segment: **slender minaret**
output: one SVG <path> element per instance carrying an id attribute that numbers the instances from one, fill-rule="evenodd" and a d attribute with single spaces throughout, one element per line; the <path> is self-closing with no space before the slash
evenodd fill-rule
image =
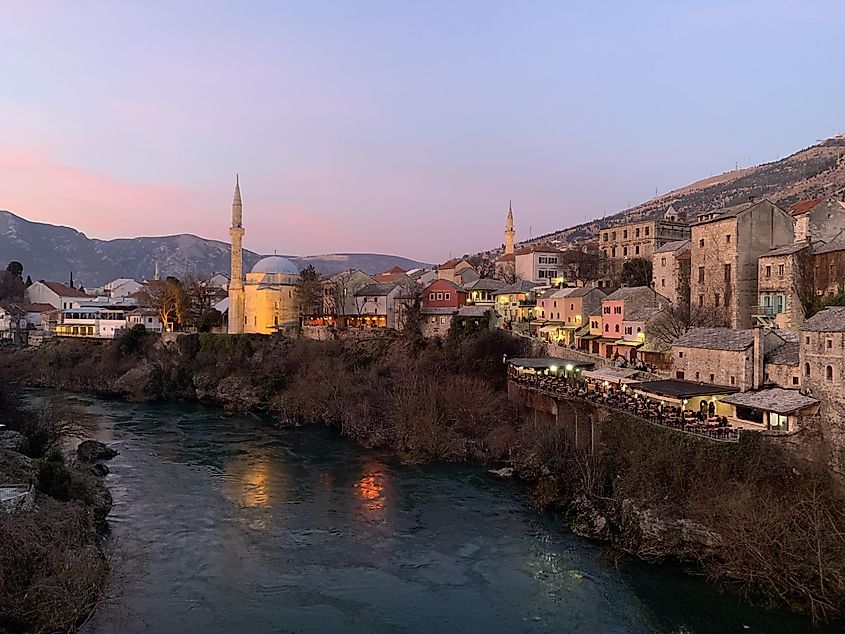
<path id="1" fill-rule="evenodd" d="M 505 231 L 505 255 L 509 255 L 514 253 L 514 247 L 515 231 L 513 225 L 512 201 L 509 201 L 509 208 Z"/>
<path id="2" fill-rule="evenodd" d="M 158 260 L 155 261 L 154 280 L 160 280 L 160 265 Z"/>
<path id="3" fill-rule="evenodd" d="M 228 333 L 233 334 L 239 334 L 244 332 L 244 297 L 243 274 L 243 249 L 242 244 L 244 233 L 242 222 L 242 204 L 239 186 L 239 179 L 236 175 L 236 184 L 232 206 L 232 225 L 230 229 L 231 243 L 231 260 L 230 281 L 228 291 L 229 300 Z"/>

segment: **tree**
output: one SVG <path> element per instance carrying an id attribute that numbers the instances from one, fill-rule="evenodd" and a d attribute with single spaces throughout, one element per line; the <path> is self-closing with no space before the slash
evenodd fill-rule
<path id="1" fill-rule="evenodd" d="M 624 262 L 621 275 L 621 282 L 623 286 L 635 287 L 638 286 L 650 286 L 653 274 L 651 261 L 644 258 L 634 258 Z"/>
<path id="2" fill-rule="evenodd" d="M 654 317 L 649 324 L 648 329 L 649 337 L 654 338 L 665 344 L 670 345 L 692 328 L 701 327 L 715 327 L 723 325 L 722 317 L 719 311 L 707 307 L 691 306 L 680 301 L 676 304 L 671 304 Z"/>
<path id="3" fill-rule="evenodd" d="M 20 262 L 16 261 L 11 261 L 7 266 L 6 271 L 19 278 L 22 278 L 23 266 Z"/>
<path id="4" fill-rule="evenodd" d="M 519 279 L 516 273 L 515 260 L 512 259 L 496 263 L 496 277 L 507 284 L 514 284 Z"/>
<path id="5" fill-rule="evenodd" d="M 142 295 L 142 303 L 147 307 L 155 311 L 167 331 L 172 331 L 178 326 L 186 323 L 188 312 L 188 297 L 181 283 L 177 278 L 170 276 L 163 282 L 158 282 L 147 286 Z"/>
<path id="6" fill-rule="evenodd" d="M 0 271 L 0 300 L 19 300 L 23 298 L 25 289 L 25 285 L 19 276 L 8 271 Z"/>
<path id="7" fill-rule="evenodd" d="M 316 315 L 322 312 L 322 304 L 323 292 L 320 275 L 316 271 L 313 265 L 309 265 L 299 273 L 298 287 L 298 295 L 300 315 L 304 317 Z"/>
<path id="8" fill-rule="evenodd" d="M 478 254 L 465 259 L 474 267 L 480 278 L 494 278 L 496 275 L 496 265 L 495 260 L 488 257 L 482 254 Z"/>
<path id="9" fill-rule="evenodd" d="M 185 278 L 182 284 L 187 298 L 187 318 L 188 322 L 199 328 L 199 323 L 203 315 L 208 311 L 212 309 L 212 295 L 206 281 L 193 274 L 188 274 Z"/>
<path id="10" fill-rule="evenodd" d="M 32 287 L 33 282 L 30 276 L 28 275 L 26 279 L 25 284 L 26 288 L 29 288 L 31 285 Z"/>
<path id="11" fill-rule="evenodd" d="M 585 286 L 587 282 L 597 279 L 600 269 L 600 258 L 598 252 L 594 250 L 572 249 L 568 249 L 561 254 L 561 261 L 563 265 L 565 276 L 570 279 Z"/>
<path id="12" fill-rule="evenodd" d="M 222 326 L 223 320 L 222 314 L 214 308 L 210 308 L 201 314 L 196 324 L 197 329 L 201 332 L 210 332 L 213 328 Z"/>

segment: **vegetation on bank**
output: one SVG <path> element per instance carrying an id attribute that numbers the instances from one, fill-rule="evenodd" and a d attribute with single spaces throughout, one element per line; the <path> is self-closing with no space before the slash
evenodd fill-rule
<path id="1" fill-rule="evenodd" d="M 0 421 L 6 426 L 3 446 L 0 450 L 0 483 L 35 484 L 36 494 L 34 508 L 0 514 L 0 632 L 37 632 L 72 631 L 88 617 L 101 597 L 109 574 L 109 564 L 101 548 L 100 537 L 112 501 L 102 482 L 83 467 L 67 463 L 61 450 L 62 442 L 82 429 L 75 421 L 70 421 L 65 414 L 46 407 L 37 409 L 26 407 L 6 383 L 0 382 Z"/>
<path id="2" fill-rule="evenodd" d="M 53 341 L 35 351 L 22 351 L 0 358 L 0 376 L 14 374 L 27 383 L 140 399 L 198 399 L 240 410 L 263 410 L 277 417 L 281 424 L 321 423 L 334 426 L 361 445 L 389 448 L 407 460 L 506 462 L 531 484 L 534 503 L 563 509 L 576 524 L 589 515 L 590 534 L 650 560 L 675 559 L 699 563 L 710 578 L 734 586 L 747 595 L 805 612 L 818 622 L 839 618 L 845 613 L 845 497 L 840 483 L 820 467 L 798 459 L 783 446 L 762 437 L 749 437 L 738 443 L 715 443 L 649 425 L 581 403 L 573 404 L 573 415 L 601 419 L 601 450 L 591 457 L 574 450 L 561 424 L 521 409 L 507 399 L 503 357 L 532 355 L 531 343 L 494 330 L 461 336 L 456 330 L 449 338 L 426 340 L 411 334 L 382 333 L 363 340 L 328 341 L 294 340 L 268 336 L 188 335 L 168 344 L 141 332 L 131 332 L 115 342 Z"/>

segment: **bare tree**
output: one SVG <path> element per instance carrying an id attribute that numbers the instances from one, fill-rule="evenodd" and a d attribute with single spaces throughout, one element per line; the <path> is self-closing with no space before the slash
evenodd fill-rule
<path id="1" fill-rule="evenodd" d="M 716 327 L 722 325 L 722 320 L 719 312 L 710 307 L 691 306 L 681 302 L 670 305 L 652 319 L 649 325 L 648 331 L 649 336 L 669 345 L 673 343 L 690 329 L 698 327 Z"/>
<path id="2" fill-rule="evenodd" d="M 169 276 L 165 281 L 147 285 L 142 294 L 141 300 L 143 305 L 155 311 L 167 331 L 173 330 L 176 325 L 180 325 L 186 323 L 188 300 L 187 294 L 179 279 Z"/>
<path id="3" fill-rule="evenodd" d="M 518 278 L 516 273 L 515 260 L 507 260 L 502 262 L 497 262 L 495 267 L 496 273 L 496 277 L 507 284 L 515 284 Z"/>
<path id="4" fill-rule="evenodd" d="M 584 285 L 598 277 L 600 266 L 600 257 L 596 251 L 588 251 L 581 249 L 567 249 L 561 256 L 561 260 L 564 267 L 564 271 L 567 278 L 576 282 L 576 285 Z"/>

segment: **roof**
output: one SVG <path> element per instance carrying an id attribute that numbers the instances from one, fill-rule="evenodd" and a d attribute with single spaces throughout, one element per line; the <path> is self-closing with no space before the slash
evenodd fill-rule
<path id="1" fill-rule="evenodd" d="M 788 208 L 788 212 L 793 215 L 800 215 L 808 212 L 824 200 L 822 197 L 796 202 Z"/>
<path id="2" fill-rule="evenodd" d="M 521 248 L 515 252 L 515 255 L 525 255 L 533 253 L 561 253 L 560 249 L 547 245 L 528 245 Z"/>
<path id="3" fill-rule="evenodd" d="M 474 290 L 488 290 L 493 291 L 498 290 L 504 287 L 505 283 L 499 280 L 488 278 L 481 278 L 465 284 L 464 288 L 469 291 Z"/>
<path id="4" fill-rule="evenodd" d="M 440 278 L 433 281 L 424 287 L 423 290 L 426 290 L 432 286 L 436 284 L 440 286 L 445 285 L 459 292 L 463 293 L 467 292 L 463 287 L 455 283 L 450 280 Z"/>
<path id="5" fill-rule="evenodd" d="M 299 272 L 295 264 L 286 258 L 279 256 L 269 256 L 259 260 L 253 267 L 251 273 L 277 274 L 298 275 Z"/>
<path id="6" fill-rule="evenodd" d="M 460 263 L 466 261 L 462 258 L 453 258 L 442 264 L 437 267 L 440 270 L 446 270 L 453 269 Z"/>
<path id="7" fill-rule="evenodd" d="M 18 305 L 23 311 L 28 312 L 40 312 L 38 313 L 49 312 L 56 309 L 51 304 L 43 303 L 23 303 Z"/>
<path id="8" fill-rule="evenodd" d="M 813 254 L 821 254 L 825 253 L 845 250 L 845 243 L 839 242 L 834 242 L 832 243 L 819 245 L 813 247 Z"/>
<path id="9" fill-rule="evenodd" d="M 696 221 L 691 225 L 695 226 L 723 220 L 736 217 L 748 210 L 758 205 L 765 203 L 771 204 L 773 207 L 778 207 L 766 198 L 762 198 L 758 200 L 750 201 L 722 209 L 711 210 L 703 214 L 699 214 L 699 217 L 712 213 L 719 214 L 714 217 Z"/>
<path id="10" fill-rule="evenodd" d="M 802 395 L 799 391 L 781 388 L 770 388 L 752 392 L 741 392 L 724 397 L 722 401 L 730 404 L 783 414 L 788 414 L 818 404 L 819 400 L 808 396 Z"/>
<path id="11" fill-rule="evenodd" d="M 420 311 L 421 314 L 428 315 L 451 315 L 457 312 L 457 309 L 453 307 L 423 307 Z"/>
<path id="12" fill-rule="evenodd" d="M 573 288 L 566 287 L 555 291 L 546 296 L 547 299 L 559 299 L 567 297 L 571 297 L 574 290 L 577 289 Z"/>
<path id="13" fill-rule="evenodd" d="M 62 297 L 88 297 L 86 293 L 62 283 L 42 280 L 38 280 L 53 292 Z"/>
<path id="14" fill-rule="evenodd" d="M 496 295 L 529 292 L 538 286 L 538 284 L 524 280 L 520 280 L 513 284 L 505 286 L 492 294 Z"/>
<path id="15" fill-rule="evenodd" d="M 397 288 L 397 284 L 385 283 L 372 283 L 364 286 L 354 293 L 355 296 L 385 296 L 390 294 L 393 290 Z"/>
<path id="16" fill-rule="evenodd" d="M 654 294 L 656 296 L 660 295 L 648 286 L 638 286 L 636 287 L 623 287 L 618 289 L 606 297 L 605 297 L 603 301 L 624 301 L 647 292 L 650 295 Z"/>
<path id="17" fill-rule="evenodd" d="M 398 275 L 406 273 L 406 271 L 400 267 L 398 266 L 394 266 L 392 267 L 383 273 L 389 274 L 393 274 Z"/>
<path id="18" fill-rule="evenodd" d="M 754 344 L 754 329 L 736 330 L 729 328 L 691 328 L 674 343 L 672 347 L 683 347 L 733 351 L 742 351 Z"/>
<path id="19" fill-rule="evenodd" d="M 664 310 L 660 307 L 644 307 L 635 311 L 631 314 L 625 316 L 624 321 L 639 322 L 645 322 Z"/>
<path id="20" fill-rule="evenodd" d="M 737 392 L 738 388 L 713 384 L 696 382 L 677 379 L 664 379 L 666 380 L 649 381 L 638 384 L 636 389 L 662 396 L 667 396 L 682 399 L 700 396 L 706 396 L 720 394 L 728 394 Z"/>
<path id="21" fill-rule="evenodd" d="M 473 305 L 468 305 L 459 307 L 458 312 L 458 316 L 465 317 L 484 317 L 491 310 L 489 307 Z"/>
<path id="22" fill-rule="evenodd" d="M 841 332 L 845 331 L 845 307 L 827 307 L 806 320 L 800 327 L 800 331 L 837 332 Z"/>
<path id="23" fill-rule="evenodd" d="M 760 257 L 780 256 L 794 254 L 810 246 L 805 242 L 797 242 L 784 245 L 778 246 L 766 253 L 761 255 Z"/>
<path id="24" fill-rule="evenodd" d="M 655 251 L 655 253 L 665 253 L 674 252 L 683 249 L 687 248 L 691 248 L 691 241 L 687 239 L 688 240 L 682 240 L 672 241 L 665 244 L 659 247 Z"/>
<path id="25" fill-rule="evenodd" d="M 575 287 L 567 296 L 571 298 L 577 298 L 584 297 L 594 292 L 597 292 L 603 296 L 607 295 L 600 289 L 596 287 Z"/>
<path id="26" fill-rule="evenodd" d="M 515 259 L 515 254 L 511 253 L 512 254 L 504 254 L 500 256 L 496 259 L 497 262 L 501 262 L 514 261 Z"/>
<path id="27" fill-rule="evenodd" d="M 798 341 L 788 341 L 765 355 L 765 364 L 797 366 L 799 363 L 799 351 L 800 345 Z"/>
<path id="28" fill-rule="evenodd" d="M 508 363 L 518 367 L 538 369 L 551 369 L 552 367 L 559 368 L 569 365 L 582 368 L 594 367 L 596 365 L 591 362 L 579 362 L 569 361 L 565 359 L 548 357 L 541 358 L 518 358 L 508 359 Z"/>
<path id="29" fill-rule="evenodd" d="M 618 368 L 600 368 L 598 369 L 584 372 L 583 376 L 588 378 L 615 383 L 635 383 L 639 371 L 634 369 Z"/>

